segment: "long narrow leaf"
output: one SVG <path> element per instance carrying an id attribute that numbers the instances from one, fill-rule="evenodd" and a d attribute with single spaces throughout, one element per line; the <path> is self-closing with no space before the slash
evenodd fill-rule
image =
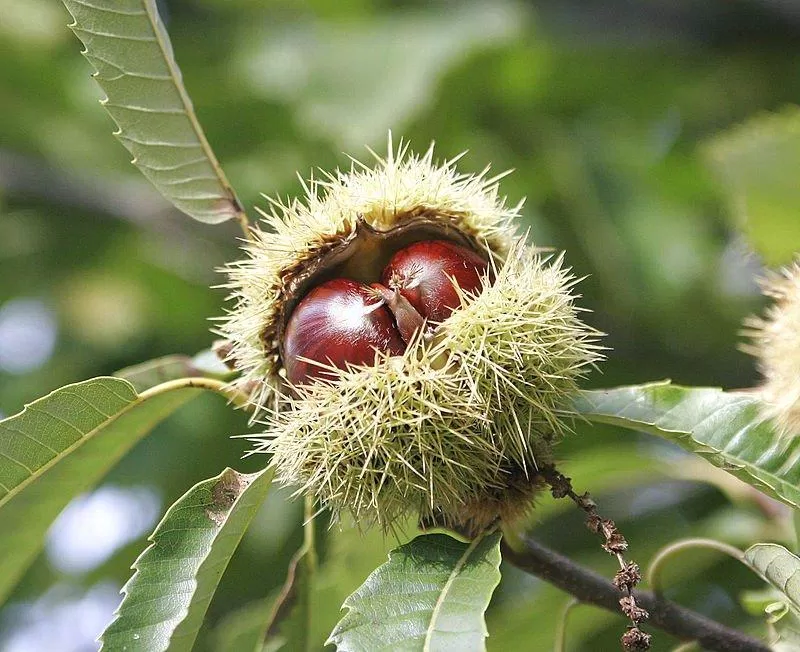
<path id="1" fill-rule="evenodd" d="M 336 644 L 339 651 L 377 650 L 416 651 L 457 650 L 468 652 L 485 649 L 486 629 L 484 615 L 492 594 L 500 580 L 500 534 L 494 533 L 465 544 L 443 534 L 423 535 L 391 552 L 389 561 L 374 571 L 360 588 L 343 603 L 349 611 L 338 624 L 328 642 Z"/>
<path id="2" fill-rule="evenodd" d="M 164 392 L 157 389 L 138 395 L 129 383 L 121 379 L 101 377 L 61 388 L 27 406 L 23 411 L 0 422 L 0 519 L 3 534 L 0 538 L 0 603 L 40 551 L 48 527 L 70 500 L 95 485 L 116 462 L 157 423 L 202 390 L 183 387 Z"/>
<path id="3" fill-rule="evenodd" d="M 134 564 L 135 573 L 123 589 L 124 597 L 114 620 L 102 635 L 102 649 L 150 652 L 191 650 L 207 609 L 220 580 L 248 525 L 266 496 L 271 484 L 272 470 L 246 475 L 227 468 L 220 475 L 197 484 L 171 506 L 151 536 L 152 545 L 146 549 Z"/>
<path id="4" fill-rule="evenodd" d="M 84 54 L 96 71 L 95 78 L 108 97 L 102 103 L 119 128 L 117 136 L 134 157 L 133 162 L 167 199 L 189 216 L 206 223 L 218 223 L 233 218 L 242 219 L 243 211 L 218 162 L 200 126 L 183 83 L 167 32 L 159 16 L 155 0 L 62 0 L 75 20 L 71 27 L 85 47 Z"/>
<path id="5" fill-rule="evenodd" d="M 582 392 L 575 402 L 575 409 L 588 420 L 611 424 L 630 429 L 654 434 L 677 444 L 686 450 L 700 455 L 710 462 L 795 508 L 800 506 L 800 438 L 781 437 L 771 423 L 762 419 L 760 400 L 757 395 L 725 392 L 715 388 L 688 388 L 661 382 L 646 385 Z"/>

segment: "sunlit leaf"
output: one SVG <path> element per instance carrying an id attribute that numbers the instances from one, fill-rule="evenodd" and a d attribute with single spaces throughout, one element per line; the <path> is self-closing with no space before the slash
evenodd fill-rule
<path id="1" fill-rule="evenodd" d="M 167 199 L 188 215 L 202 222 L 217 223 L 242 216 L 242 208 L 221 169 L 197 119 L 176 62 L 168 35 L 158 13 L 155 0 L 62 0 L 76 21 L 71 27 L 85 47 L 84 54 L 96 71 L 95 78 L 107 96 L 103 104 L 119 128 L 117 136 L 134 157 L 133 162 Z"/>
<path id="2" fill-rule="evenodd" d="M 246 475 L 226 468 L 220 475 L 197 484 L 171 506 L 151 536 L 152 545 L 146 549 L 134 564 L 135 573 L 123 589 L 124 597 L 115 618 L 102 635 L 102 649 L 150 652 L 191 650 L 211 599 L 228 564 L 251 520 L 266 496 L 271 484 L 272 470 Z"/>
<path id="3" fill-rule="evenodd" d="M 492 594 L 500 579 L 500 534 L 494 533 L 478 538 L 467 545 L 443 534 L 422 535 L 391 552 L 388 561 L 373 572 L 361 587 L 346 600 L 343 606 L 349 610 L 332 633 L 329 642 L 337 645 L 338 650 L 395 650 L 402 651 L 439 649 L 472 651 L 485 649 L 486 628 L 484 615 Z"/>
<path id="4" fill-rule="evenodd" d="M 760 543 L 752 546 L 745 551 L 744 556 L 747 563 L 770 584 L 779 591 L 791 608 L 800 616 L 800 558 L 792 553 L 781 545 L 770 543 Z"/>
<path id="5" fill-rule="evenodd" d="M 779 640 L 773 642 L 772 648 L 777 651 L 786 652 L 797 650 L 800 643 L 800 558 L 781 545 L 770 543 L 759 543 L 748 548 L 744 554 L 745 561 L 778 592 L 782 603 L 771 603 L 765 610 L 768 619 L 774 624 L 774 628 Z"/>
<path id="6" fill-rule="evenodd" d="M 709 157 L 713 166 L 723 181 L 730 197 L 734 215 L 746 232 L 755 249 L 772 265 L 786 264 L 800 248 L 800 185 L 797 172 L 800 168 L 800 107 L 791 107 L 778 114 L 762 115 L 716 138 L 709 147 Z"/>
<path id="7" fill-rule="evenodd" d="M 41 549 L 47 528 L 70 500 L 93 486 L 156 424 L 202 390 L 179 387 L 165 393 L 156 389 L 138 395 L 128 382 L 115 378 L 97 378 L 63 387 L 28 405 L 23 411 L 0 422 L 0 520 L 3 534 L 0 538 L 0 602 L 4 598 Z"/>
<path id="8" fill-rule="evenodd" d="M 653 434 L 676 443 L 686 450 L 697 454 L 748 483 L 794 507 L 800 506 L 800 438 L 781 437 L 771 423 L 762 419 L 760 400 L 756 394 L 727 392 L 714 388 L 688 388 L 661 382 L 651 384 L 582 392 L 575 402 L 575 409 L 586 419 Z"/>

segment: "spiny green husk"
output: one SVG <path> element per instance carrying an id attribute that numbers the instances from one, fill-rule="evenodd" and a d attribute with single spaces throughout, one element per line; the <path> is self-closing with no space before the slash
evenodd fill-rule
<path id="1" fill-rule="evenodd" d="M 762 394 L 768 405 L 767 416 L 773 419 L 785 435 L 800 436 L 800 257 L 794 264 L 768 276 L 762 283 L 764 294 L 773 298 L 775 302 L 768 307 L 763 318 L 755 317 L 748 319 L 745 323 L 751 342 L 744 349 L 758 358 L 758 367 L 763 376 Z"/>
<path id="2" fill-rule="evenodd" d="M 569 291 L 574 281 L 559 258 L 547 260 L 517 240 L 493 282 L 476 295 L 464 297 L 464 305 L 439 327 L 433 343 L 417 339 L 402 357 L 379 356 L 374 367 L 354 367 L 338 374 L 337 380 L 298 387 L 296 395 L 284 396 L 280 408 L 266 412 L 267 434 L 253 439 L 257 450 L 272 453 L 279 480 L 315 495 L 335 512 L 348 509 L 361 524 L 376 522 L 385 527 L 411 512 L 425 521 L 478 530 L 499 516 L 521 513 L 530 505 L 538 463 L 552 462 L 552 445 L 568 428 L 567 402 L 576 389 L 576 381 L 599 357 L 596 332 L 581 323 Z M 520 477 L 526 477 L 532 492 L 526 492 Z"/>
<path id="3" fill-rule="evenodd" d="M 283 202 L 269 198 L 273 210 L 263 214 L 266 229 L 252 229 L 252 241 L 242 245 L 248 257 L 225 268 L 234 306 L 215 331 L 231 343 L 230 360 L 242 374 L 240 386 L 246 387 L 257 410 L 270 402 L 281 385 L 278 333 L 282 307 L 294 281 L 313 260 L 325 254 L 332 246 L 354 235 L 359 218 L 377 230 L 387 231 L 422 212 L 435 214 L 502 259 L 515 236 L 516 222 L 521 204 L 509 207 L 499 193 L 498 180 L 504 175 L 488 178 L 488 169 L 478 175 L 461 174 L 454 168 L 458 158 L 436 165 L 432 147 L 422 156 L 413 155 L 402 142 L 395 152 L 390 139 L 386 158 L 375 155 L 377 165 L 372 169 L 354 160 L 352 169 L 305 182 L 306 198 Z"/>
<path id="4" fill-rule="evenodd" d="M 600 358 L 599 333 L 581 322 L 572 291 L 576 281 L 559 257 L 544 257 L 514 233 L 519 205 L 509 208 L 499 193 L 498 178 L 458 173 L 452 160 L 436 165 L 430 151 L 418 158 L 402 146 L 394 153 L 390 144 L 388 156 L 371 169 L 356 162 L 351 170 L 308 183 L 304 201 L 273 202 L 273 212 L 265 217 L 267 230 L 255 229 L 245 259 L 227 267 L 234 305 L 218 331 L 230 344 L 230 360 L 241 373 L 237 387 L 246 389 L 265 432 L 252 438 L 255 452 L 271 453 L 278 480 L 315 496 L 335 514 L 350 510 L 361 527 L 377 523 L 386 529 L 407 516 L 474 533 L 497 520 L 515 520 L 529 510 L 540 483 L 536 465 L 552 462 L 552 445 L 569 429 L 571 396 L 577 391 L 577 380 Z M 297 298 L 298 279 L 333 248 L 354 235 L 358 219 L 380 231 L 389 231 L 422 214 L 440 220 L 492 255 L 492 277 L 476 295 L 462 293 L 462 304 L 429 338 L 413 341 L 402 356 L 376 355 L 375 365 L 333 370 L 332 378 L 291 389 L 283 381 L 279 338 L 281 317 Z"/>

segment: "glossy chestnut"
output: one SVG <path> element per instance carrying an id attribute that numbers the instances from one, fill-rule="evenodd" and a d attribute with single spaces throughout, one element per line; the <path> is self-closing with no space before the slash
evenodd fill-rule
<path id="1" fill-rule="evenodd" d="M 283 359 L 288 381 L 294 385 L 306 383 L 318 378 L 332 378 L 332 371 L 313 362 L 344 370 L 347 365 L 372 364 L 376 351 L 400 356 L 426 322 L 435 323 L 443 321 L 460 305 L 460 298 L 454 286 L 454 280 L 463 291 L 474 292 L 480 290 L 488 264 L 480 255 L 462 246 L 443 240 L 431 240 L 414 243 L 396 252 L 382 272 L 381 283 L 364 284 L 350 279 L 338 278 L 325 282 L 311 290 L 298 304 L 288 321 L 283 336 Z"/>
<path id="2" fill-rule="evenodd" d="M 344 370 L 348 364 L 371 364 L 375 358 L 376 350 L 394 355 L 401 355 L 406 347 L 383 297 L 376 290 L 356 281 L 338 278 L 326 282 L 311 290 L 298 304 L 287 323 L 284 333 L 283 348 L 283 359 L 288 381 L 296 386 L 315 378 L 331 378 L 331 371 L 300 358 L 305 358 Z"/>
<path id="3" fill-rule="evenodd" d="M 397 290 L 424 318 L 433 323 L 444 321 L 461 303 L 453 282 L 454 280 L 462 290 L 473 293 L 480 290 L 488 265 L 487 261 L 474 251 L 446 240 L 428 240 L 414 243 L 396 252 L 382 272 L 381 283 L 392 290 Z"/>

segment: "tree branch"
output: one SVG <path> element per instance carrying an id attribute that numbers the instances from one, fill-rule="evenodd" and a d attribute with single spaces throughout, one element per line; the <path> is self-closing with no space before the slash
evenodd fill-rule
<path id="1" fill-rule="evenodd" d="M 618 614 L 620 592 L 613 584 L 594 572 L 547 548 L 528 537 L 522 537 L 520 541 L 525 550 L 515 551 L 503 540 L 503 559 L 517 567 L 550 583 L 575 597 L 582 602 L 592 604 Z M 762 642 L 734 629 L 729 628 L 686 608 L 646 591 L 634 591 L 636 602 L 650 612 L 649 623 L 683 640 L 695 640 L 706 649 L 721 652 L 769 652 L 770 648 Z"/>

